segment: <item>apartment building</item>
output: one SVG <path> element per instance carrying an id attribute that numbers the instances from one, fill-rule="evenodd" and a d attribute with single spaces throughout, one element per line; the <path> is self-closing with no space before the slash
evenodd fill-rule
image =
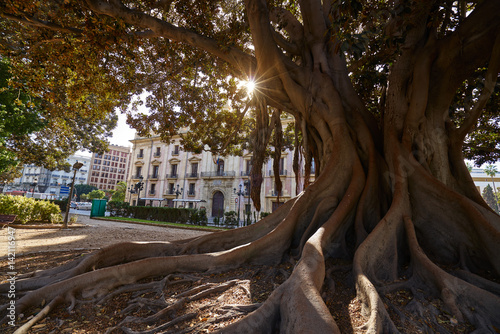
<path id="1" fill-rule="evenodd" d="M 247 153 L 242 156 L 213 156 L 209 151 L 198 154 L 182 151 L 180 143 L 180 136 L 173 137 L 169 144 L 162 142 L 158 136 L 148 137 L 137 137 L 130 141 L 133 143 L 131 165 L 131 171 L 128 178 L 128 183 L 132 191 L 127 194 L 127 200 L 132 205 L 144 205 L 178 207 L 190 207 L 205 208 L 209 217 L 221 217 L 225 211 L 239 211 L 243 218 L 249 208 L 254 211 L 248 193 L 248 182 L 251 166 L 251 153 Z M 278 200 L 278 194 L 276 190 L 271 159 L 264 165 L 262 173 L 264 178 L 261 190 L 261 212 L 272 212 L 283 203 L 296 195 L 296 184 L 292 166 L 293 162 L 293 152 L 284 151 L 280 163 L 280 177 L 283 184 L 283 188 Z M 138 183 L 142 183 L 142 189 L 135 187 Z"/>
<path id="2" fill-rule="evenodd" d="M 61 199 L 68 196 L 68 184 L 72 182 L 74 174 L 73 170 L 59 170 L 51 171 L 43 167 L 37 166 L 33 164 L 25 164 L 23 168 L 21 177 L 16 179 L 9 185 L 5 189 L 5 191 L 20 191 L 28 194 L 48 194 L 39 198 L 48 198 Z M 88 178 L 90 162 L 90 157 L 81 155 L 73 155 L 65 159 L 71 167 L 76 161 L 84 164 L 78 171 L 75 178 L 75 184 L 86 184 Z"/>
<path id="3" fill-rule="evenodd" d="M 109 149 L 106 153 L 102 154 L 93 153 L 91 159 L 89 180 L 88 184 L 104 191 L 115 190 L 117 182 L 126 182 L 130 166 L 130 147 L 114 145 L 110 145 Z"/>

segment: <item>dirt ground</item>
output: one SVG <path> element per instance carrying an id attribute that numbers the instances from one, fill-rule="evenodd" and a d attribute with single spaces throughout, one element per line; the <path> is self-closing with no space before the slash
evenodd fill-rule
<path id="1" fill-rule="evenodd" d="M 185 273 L 153 278 L 139 282 L 133 290 L 114 295 L 101 303 L 84 303 L 69 311 L 66 305 L 61 305 L 32 328 L 28 333 L 86 333 L 93 334 L 108 333 L 112 334 L 145 332 L 150 333 L 211 333 L 239 319 L 268 298 L 274 289 L 285 281 L 294 268 L 292 263 L 284 263 L 278 267 L 250 266 L 217 273 Z M 95 249 L 121 241 L 138 241 L 171 240 L 193 237 L 211 232 L 141 225 L 97 220 L 79 215 L 78 226 L 68 230 L 40 229 L 15 229 L 16 249 L 15 270 L 19 274 L 55 267 L 85 255 Z M 322 292 L 323 297 L 342 333 L 364 333 L 360 328 L 366 320 L 361 314 L 361 304 L 356 296 L 350 264 L 329 259 L 326 264 L 329 277 Z M 420 316 L 413 315 L 414 323 L 422 323 L 434 316 L 440 317 L 448 333 L 469 333 L 474 329 L 465 324 L 453 324 L 444 312 L 437 315 L 427 314 Z M 0 281 L 8 278 L 6 274 L 10 271 L 7 261 L 8 230 L 4 228 L 0 232 Z M 405 305 L 412 300 L 411 294 L 406 290 L 384 296 L 387 301 L 397 301 L 398 311 L 408 315 Z M 0 333 L 12 333 L 33 316 L 28 315 L 16 321 L 16 328 L 5 324 L 0 326 Z M 172 313 L 142 324 L 142 319 L 152 316 L 173 305 L 181 306 Z M 395 322 L 402 333 L 424 333 L 412 325 Z M 430 300 L 426 302 L 440 309 L 439 300 Z M 0 296 L 0 305 L 10 302 L 5 296 Z M 159 284 L 165 277 L 169 283 L 164 285 Z M 36 314 L 40 309 L 29 312 Z"/>
<path id="2" fill-rule="evenodd" d="M 96 249 L 116 243 L 124 241 L 169 241 L 190 238 L 210 233 L 198 230 L 171 228 L 160 226 L 154 226 L 126 223 L 92 219 L 84 215 L 78 215 L 78 221 L 68 229 L 29 229 L 19 228 L 15 229 L 15 250 L 17 255 L 36 252 L 92 249 Z M 0 230 L 0 258 L 7 256 L 7 239 L 8 229 L 4 228 Z"/>

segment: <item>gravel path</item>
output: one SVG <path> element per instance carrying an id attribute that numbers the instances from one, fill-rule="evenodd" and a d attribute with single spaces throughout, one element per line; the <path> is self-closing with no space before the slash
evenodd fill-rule
<path id="1" fill-rule="evenodd" d="M 62 229 L 15 229 L 15 251 L 17 255 L 27 253 L 45 251 L 88 249 L 95 249 L 122 241 L 169 241 L 194 237 L 204 235 L 212 232 L 166 227 L 144 225 L 98 220 L 89 218 L 89 216 L 79 215 L 77 223 L 86 225 L 80 228 Z M 6 256 L 8 251 L 8 229 L 4 228 L 0 230 L 0 257 Z"/>

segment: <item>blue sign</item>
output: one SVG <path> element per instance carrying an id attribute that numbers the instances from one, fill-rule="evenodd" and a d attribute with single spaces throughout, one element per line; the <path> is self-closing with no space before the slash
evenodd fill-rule
<path id="1" fill-rule="evenodd" d="M 61 186 L 60 191 L 60 195 L 69 195 L 69 187 L 67 186 Z"/>

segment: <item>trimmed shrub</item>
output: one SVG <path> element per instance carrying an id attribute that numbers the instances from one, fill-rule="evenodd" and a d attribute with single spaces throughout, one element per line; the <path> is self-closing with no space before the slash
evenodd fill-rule
<path id="1" fill-rule="evenodd" d="M 225 225 L 229 227 L 230 226 L 238 226 L 238 224 L 237 213 L 234 211 L 229 211 L 224 213 L 225 219 Z"/>
<path id="2" fill-rule="evenodd" d="M 61 211 L 58 206 L 48 201 L 42 201 L 20 196 L 4 195 L 0 195 L 0 213 L 17 215 L 16 222 L 23 224 L 32 221 L 43 221 L 52 223 L 56 219 L 55 216 L 59 214 L 59 216 Z"/>
<path id="3" fill-rule="evenodd" d="M 107 203 L 107 209 L 110 214 L 110 216 L 115 217 L 127 217 L 131 214 L 129 212 L 130 204 L 127 202 L 111 201 Z"/>

